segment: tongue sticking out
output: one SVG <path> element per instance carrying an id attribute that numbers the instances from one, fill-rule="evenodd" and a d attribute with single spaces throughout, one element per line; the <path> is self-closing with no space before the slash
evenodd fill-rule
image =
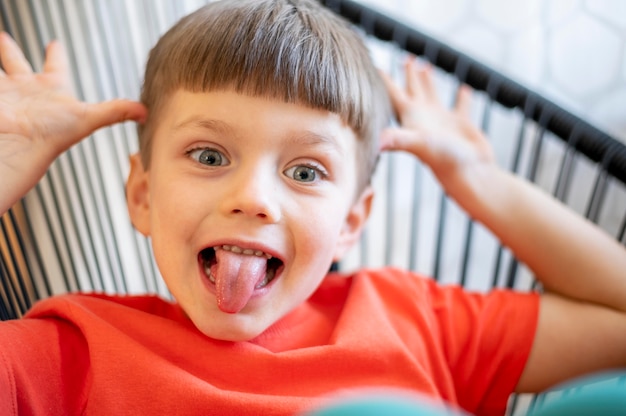
<path id="1" fill-rule="evenodd" d="M 264 280 L 266 274 L 267 262 L 266 258 L 252 255 L 237 254 L 230 251 L 220 249 L 216 251 L 216 264 L 211 268 L 211 272 L 215 279 L 218 306 L 223 312 L 230 313 L 236 313 L 245 307 L 252 295 L 256 286 Z"/>

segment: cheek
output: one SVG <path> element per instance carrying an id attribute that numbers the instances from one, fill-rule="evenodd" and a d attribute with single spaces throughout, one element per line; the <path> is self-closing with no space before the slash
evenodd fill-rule
<path id="1" fill-rule="evenodd" d="M 206 199 L 208 199 L 206 194 L 199 193 L 191 183 L 186 184 L 172 179 L 162 180 L 156 179 L 151 194 L 151 225 L 153 244 L 161 246 L 168 246 L 179 244 L 192 238 L 198 226 L 198 222 L 202 215 L 206 213 L 208 205 Z"/>
<path id="2" fill-rule="evenodd" d="M 299 209 L 298 229 L 294 230 L 295 237 L 299 244 L 298 250 L 302 253 L 306 253 L 309 257 L 316 257 L 321 261 L 323 256 L 325 260 L 331 261 L 341 231 L 344 224 L 346 208 L 343 206 L 347 204 L 340 198 L 331 198 L 325 203 L 318 202 L 309 204 L 305 210 Z"/>

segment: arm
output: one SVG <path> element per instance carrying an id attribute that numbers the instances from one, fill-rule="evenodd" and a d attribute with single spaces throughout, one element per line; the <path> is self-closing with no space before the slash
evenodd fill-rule
<path id="1" fill-rule="evenodd" d="M 546 290 L 542 297 L 538 328 L 530 357 L 518 386 L 518 391 L 539 391 L 565 379 L 591 371 L 626 365 L 626 250 L 603 231 L 533 185 L 496 166 L 490 146 L 484 136 L 467 118 L 468 91 L 462 88 L 454 111 L 446 111 L 437 99 L 428 70 L 418 70 L 410 61 L 407 65 L 407 89 L 403 91 L 387 78 L 386 82 L 402 127 L 384 132 L 383 149 L 410 151 L 431 168 L 446 191 L 472 217 L 486 226 L 523 262 L 533 271 Z"/>
<path id="2" fill-rule="evenodd" d="M 53 42 L 48 46 L 43 72 L 35 75 L 31 67 L 14 41 L 5 33 L 0 33 L 0 61 L 4 70 L 0 70 L 0 179 L 0 214 L 4 213 L 23 196 L 40 180 L 56 157 L 82 139 L 101 127 L 127 120 L 143 120 L 147 114 L 142 104 L 125 100 L 115 100 L 94 104 L 79 101 L 72 95 L 66 58 L 60 44 Z"/>

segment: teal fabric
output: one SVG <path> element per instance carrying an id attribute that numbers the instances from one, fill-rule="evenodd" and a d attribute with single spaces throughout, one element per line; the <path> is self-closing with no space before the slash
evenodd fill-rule
<path id="1" fill-rule="evenodd" d="M 374 395 L 374 396 L 355 398 L 341 401 L 305 415 L 306 416 L 378 416 L 383 415 L 406 416 L 461 416 L 461 413 L 456 412 L 446 408 L 429 403 L 431 402 L 401 396 L 389 395 Z"/>
<path id="2" fill-rule="evenodd" d="M 626 369 L 623 370 L 600 373 L 580 378 L 558 386 L 551 390 L 538 396 L 526 416 L 626 416 Z M 362 396 L 337 402 L 307 414 L 305 416 L 373 416 L 383 415 L 406 416 L 461 416 L 461 413 L 435 405 L 430 402 L 398 395 L 379 395 Z"/>
<path id="3" fill-rule="evenodd" d="M 581 416 L 585 415 L 618 416 L 626 415 L 626 371 L 613 371 L 580 378 L 562 385 L 538 397 L 527 416 Z"/>

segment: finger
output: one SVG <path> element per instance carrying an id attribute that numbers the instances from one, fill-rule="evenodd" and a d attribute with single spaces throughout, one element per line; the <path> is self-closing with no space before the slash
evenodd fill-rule
<path id="1" fill-rule="evenodd" d="M 416 130 L 400 128 L 388 128 L 382 132 L 380 140 L 380 146 L 382 151 L 406 151 L 412 153 L 418 157 L 422 154 L 426 143 L 423 136 Z"/>
<path id="2" fill-rule="evenodd" d="M 107 126 L 130 120 L 132 120 L 143 123 L 147 116 L 147 109 L 141 103 L 133 101 L 118 99 L 95 104 L 85 104 L 83 122 L 83 130 L 81 133 L 82 136 L 86 136 L 98 129 Z"/>
<path id="3" fill-rule="evenodd" d="M 147 109 L 139 102 L 129 100 L 117 99 L 95 104 L 90 104 L 90 109 L 87 114 L 88 119 L 98 127 L 102 127 L 122 122 L 131 120 L 139 122 L 144 122 L 147 115 Z"/>
<path id="4" fill-rule="evenodd" d="M 465 117 L 469 117 L 470 113 L 471 100 L 471 96 L 472 92 L 470 87 L 464 84 L 459 86 L 456 97 L 456 102 L 454 108 L 455 112 Z"/>
<path id="5" fill-rule="evenodd" d="M 46 49 L 46 56 L 43 68 L 43 72 L 54 73 L 60 73 L 69 74 L 69 62 L 64 48 L 62 44 L 56 40 L 49 43 Z"/>
<path id="6" fill-rule="evenodd" d="M 408 98 L 405 91 L 397 85 L 393 79 L 387 74 L 382 71 L 379 71 L 385 85 L 387 91 L 391 100 L 394 111 L 397 119 L 402 112 L 403 110 L 408 104 Z"/>
<path id="7" fill-rule="evenodd" d="M 10 75 L 27 74 L 32 74 L 32 68 L 28 61 L 27 61 L 18 45 L 15 42 L 5 31 L 0 34 L 0 62 L 6 74 Z"/>
<path id="8" fill-rule="evenodd" d="M 429 100 L 437 103 L 439 99 L 437 93 L 437 89 L 435 88 L 432 65 L 428 64 L 423 64 L 418 70 L 418 76 L 422 92 L 425 98 Z"/>
<path id="9" fill-rule="evenodd" d="M 405 67 L 406 87 L 408 94 L 412 97 L 419 98 L 422 94 L 422 83 L 420 78 L 418 74 L 419 70 L 416 64 L 414 59 L 408 57 L 405 63 Z"/>

